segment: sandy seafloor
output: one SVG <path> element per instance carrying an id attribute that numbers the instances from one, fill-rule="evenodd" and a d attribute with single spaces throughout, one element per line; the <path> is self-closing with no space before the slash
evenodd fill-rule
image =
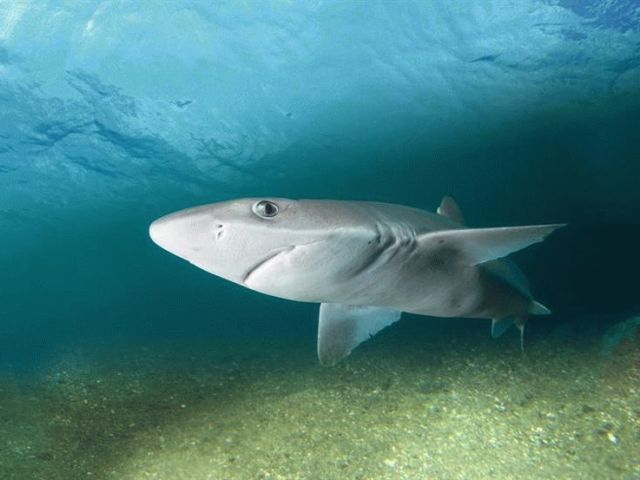
<path id="1" fill-rule="evenodd" d="M 450 331 L 429 331 L 428 335 L 407 335 L 406 330 L 390 328 L 356 350 L 346 361 L 329 368 L 318 365 L 312 342 L 226 342 L 211 340 L 108 345 L 81 345 L 63 348 L 31 373 L 17 373 L 3 365 L 0 387 L 0 466 L 3 480 L 26 479 L 399 479 L 640 478 L 640 364 L 638 339 L 621 344 L 611 356 L 604 356 L 598 337 L 536 337 L 529 340 L 525 357 L 520 354 L 515 334 L 495 341 L 479 333 L 461 337 Z"/>

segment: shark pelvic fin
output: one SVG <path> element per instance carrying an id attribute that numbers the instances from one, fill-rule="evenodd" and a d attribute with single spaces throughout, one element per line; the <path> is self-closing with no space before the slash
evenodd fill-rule
<path id="1" fill-rule="evenodd" d="M 493 338 L 497 338 L 500 336 L 514 324 L 518 329 L 520 334 L 520 349 L 524 354 L 524 330 L 527 319 L 527 316 L 511 316 L 513 317 L 501 318 L 503 319 L 493 318 L 492 321 L 491 330 L 491 334 Z"/>
<path id="2" fill-rule="evenodd" d="M 532 300 L 529 309 L 528 313 L 534 315 L 549 315 L 552 313 L 547 307 L 540 303 L 534 300 Z"/>
<path id="3" fill-rule="evenodd" d="M 464 217 L 460 208 L 455 200 L 449 195 L 445 195 L 442 200 L 439 207 L 438 206 L 437 212 L 439 215 L 447 217 L 462 225 L 466 224 L 465 223 Z"/>
<path id="4" fill-rule="evenodd" d="M 361 343 L 398 320 L 401 315 L 401 311 L 369 306 L 353 306 L 340 304 L 322 303 L 320 306 L 317 344 L 318 356 L 321 363 L 331 365 L 349 355 L 351 351 Z"/>
<path id="5" fill-rule="evenodd" d="M 424 234 L 419 237 L 419 241 L 425 245 L 428 241 L 431 246 L 446 248 L 460 253 L 468 264 L 475 265 L 501 258 L 535 243 L 541 242 L 553 231 L 565 225 L 563 224 L 556 224 L 552 225 L 543 225 L 512 227 L 443 230 Z"/>
<path id="6" fill-rule="evenodd" d="M 515 317 L 508 317 L 510 318 L 503 319 L 493 318 L 491 326 L 491 334 L 492 338 L 498 338 L 515 323 Z"/>
<path id="7" fill-rule="evenodd" d="M 515 324 L 518 329 L 520 333 L 520 348 L 522 353 L 524 353 L 524 332 L 527 319 L 526 315 L 525 317 L 516 317 Z"/>

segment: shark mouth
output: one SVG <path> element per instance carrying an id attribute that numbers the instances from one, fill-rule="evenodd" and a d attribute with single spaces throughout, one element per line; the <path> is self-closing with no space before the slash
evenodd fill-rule
<path id="1" fill-rule="evenodd" d="M 261 268 L 267 264 L 281 255 L 288 253 L 295 249 L 297 247 L 294 245 L 288 245 L 290 246 L 279 248 L 274 250 L 262 260 L 248 270 L 244 275 L 242 280 L 242 284 L 247 285 L 247 283 L 254 274 Z"/>

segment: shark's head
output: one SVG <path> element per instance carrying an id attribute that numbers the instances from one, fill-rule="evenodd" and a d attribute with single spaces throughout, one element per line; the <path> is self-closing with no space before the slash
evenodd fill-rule
<path id="1" fill-rule="evenodd" d="M 362 263 L 366 263 L 366 247 L 376 235 L 375 227 L 369 227 L 359 210 L 342 202 L 299 200 L 275 198 L 251 198 L 222 202 L 188 209 L 162 217 L 151 224 L 149 231 L 154 242 L 166 250 L 215 275 L 264 293 L 295 300 L 319 301 L 328 288 L 339 288 L 339 279 L 350 271 L 356 271 Z"/>

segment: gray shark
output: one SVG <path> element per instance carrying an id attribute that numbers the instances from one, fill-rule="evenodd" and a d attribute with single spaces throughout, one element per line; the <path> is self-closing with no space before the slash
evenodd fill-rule
<path id="1" fill-rule="evenodd" d="M 533 299 L 526 279 L 514 262 L 505 257 L 511 253 L 541 241 L 562 224 L 490 228 L 466 228 L 459 208 L 453 199 L 446 196 L 435 214 L 411 207 L 385 203 L 324 200 L 295 200 L 280 198 L 251 198 L 228 201 L 187 209 L 163 217 L 150 224 L 150 236 L 157 245 L 208 272 L 258 292 L 295 301 L 320 303 L 317 354 L 323 364 L 332 364 L 347 356 L 358 345 L 400 318 L 401 312 L 430 316 L 482 318 L 492 319 L 492 336 L 499 336 L 511 325 L 518 326 L 522 336 L 528 315 L 549 315 L 549 310 Z"/>

